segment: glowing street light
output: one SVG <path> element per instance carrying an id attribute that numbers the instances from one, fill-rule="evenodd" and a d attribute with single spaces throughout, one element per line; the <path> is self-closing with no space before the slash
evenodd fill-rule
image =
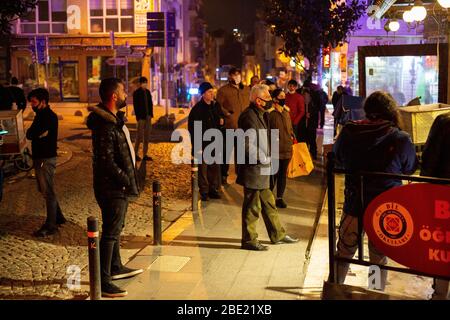
<path id="1" fill-rule="evenodd" d="M 438 2 L 442 7 L 447 9 L 450 8 L 450 0 L 438 0 Z"/>
<path id="2" fill-rule="evenodd" d="M 414 18 L 410 10 L 408 10 L 403 13 L 403 19 L 406 23 L 410 23 L 414 22 Z"/>
<path id="3" fill-rule="evenodd" d="M 414 5 L 412 9 L 411 8 L 411 13 L 415 21 L 419 21 L 419 22 L 424 20 L 427 14 L 427 12 L 421 0 L 416 0 Z"/>
<path id="4" fill-rule="evenodd" d="M 395 32 L 396 32 L 400 29 L 400 25 L 398 21 L 397 20 L 394 20 L 390 21 L 388 26 L 390 31 Z"/>

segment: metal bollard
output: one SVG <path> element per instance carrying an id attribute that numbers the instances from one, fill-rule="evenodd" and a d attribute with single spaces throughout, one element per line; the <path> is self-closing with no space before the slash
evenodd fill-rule
<path id="1" fill-rule="evenodd" d="M 198 179 L 198 167 L 197 160 L 194 158 L 192 162 L 191 173 L 192 196 L 192 211 L 194 212 L 198 211 L 199 192 Z"/>
<path id="2" fill-rule="evenodd" d="M 89 264 L 89 271 L 90 293 L 90 300 L 101 300 L 101 285 L 100 262 L 100 256 L 99 249 L 100 251 L 99 238 L 99 225 L 98 218 L 92 216 L 87 218 L 88 232 L 88 242 Z"/>
<path id="3" fill-rule="evenodd" d="M 156 245 L 162 245 L 162 234 L 161 211 L 161 186 L 159 181 L 154 181 L 153 184 L 153 231 L 154 239 L 153 244 Z"/>

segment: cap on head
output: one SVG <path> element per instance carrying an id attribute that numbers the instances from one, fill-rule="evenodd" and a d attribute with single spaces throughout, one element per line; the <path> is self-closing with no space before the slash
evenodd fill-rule
<path id="1" fill-rule="evenodd" d="M 200 85 L 199 89 L 199 93 L 202 95 L 208 91 L 208 90 L 213 89 L 213 86 L 208 82 L 204 82 Z"/>

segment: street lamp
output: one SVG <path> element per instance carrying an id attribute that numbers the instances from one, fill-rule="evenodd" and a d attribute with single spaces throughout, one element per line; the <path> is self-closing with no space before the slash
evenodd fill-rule
<path id="1" fill-rule="evenodd" d="M 403 19 L 406 23 L 410 23 L 414 22 L 414 18 L 410 10 L 408 10 L 403 13 Z"/>
<path id="2" fill-rule="evenodd" d="M 388 25 L 390 31 L 395 32 L 396 32 L 400 29 L 400 25 L 399 22 L 395 19 L 393 20 L 391 20 Z"/>
<path id="3" fill-rule="evenodd" d="M 412 9 L 411 8 L 411 13 L 414 19 L 414 20 L 419 22 L 424 20 L 427 14 L 427 12 L 421 0 L 416 0 Z"/>
<path id="4" fill-rule="evenodd" d="M 442 7 L 447 9 L 450 8 L 450 0 L 438 0 L 438 2 Z"/>

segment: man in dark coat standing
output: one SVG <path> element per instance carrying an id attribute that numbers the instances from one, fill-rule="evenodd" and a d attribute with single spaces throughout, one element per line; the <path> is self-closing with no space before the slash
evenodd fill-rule
<path id="1" fill-rule="evenodd" d="M 128 198 L 139 194 L 135 165 L 135 156 L 128 129 L 124 124 L 124 112 L 118 110 L 126 106 L 126 95 L 123 84 L 120 79 L 114 78 L 103 79 L 100 85 L 99 92 L 102 102 L 97 106 L 88 108 L 91 112 L 87 120 L 87 126 L 92 131 L 94 192 L 101 211 L 103 223 L 100 245 L 101 279 L 102 297 L 122 297 L 128 294 L 110 281 L 134 276 L 144 271 L 141 269 L 133 270 L 122 265 L 120 255 L 120 235 L 125 223 L 125 217 L 128 206 Z"/>
<path id="2" fill-rule="evenodd" d="M 53 112 L 48 104 L 49 98 L 49 92 L 43 88 L 38 88 L 30 92 L 28 98 L 33 110 L 36 114 L 32 124 L 26 133 L 26 138 L 32 142 L 32 155 L 38 189 L 46 200 L 47 217 L 46 222 L 39 230 L 33 234 L 37 237 L 44 237 L 56 233 L 58 225 L 64 224 L 66 220 L 63 215 L 57 199 L 54 184 L 54 177 L 56 168 L 57 150 L 58 124 L 58 120 L 57 115 Z"/>
<path id="3" fill-rule="evenodd" d="M 18 110 L 24 110 L 26 107 L 26 101 L 25 97 L 24 90 L 18 86 L 19 82 L 17 78 L 13 77 L 11 80 L 11 86 L 7 89 L 9 89 L 12 95 L 17 106 Z"/>
<path id="4" fill-rule="evenodd" d="M 422 154 L 422 161 L 421 176 L 427 176 L 450 179 L 450 112 L 437 117 L 432 126 Z M 441 300 L 450 299 L 449 294 L 449 281 L 440 279 L 435 279 L 433 284 L 434 292 L 432 296 L 432 300 Z"/>
<path id="5" fill-rule="evenodd" d="M 203 140 L 203 136 L 206 131 L 212 129 L 220 130 L 224 123 L 224 117 L 217 102 L 214 101 L 214 90 L 212 84 L 205 82 L 200 85 L 199 90 L 202 98 L 192 109 L 189 115 L 188 122 L 188 128 L 190 133 L 193 153 L 194 158 L 196 158 L 199 164 L 199 187 L 202 201 L 206 201 L 210 198 L 215 199 L 220 199 L 219 189 L 221 185 L 220 172 L 220 164 L 215 162 L 214 163 L 206 162 L 204 156 L 204 150 L 210 143 Z M 195 125 L 201 125 L 202 130 L 196 134 Z M 201 136 L 197 135 L 201 132 Z"/>
<path id="6" fill-rule="evenodd" d="M 270 179 L 272 172 L 271 167 L 269 139 L 269 129 L 267 112 L 271 107 L 272 103 L 272 99 L 267 85 L 256 85 L 251 89 L 250 100 L 250 106 L 243 112 L 239 118 L 238 123 L 239 128 L 244 130 L 250 137 L 254 132 L 254 139 L 249 139 L 245 138 L 244 147 L 245 163 L 238 165 L 238 172 L 237 183 L 244 187 L 244 199 L 242 213 L 242 249 L 260 251 L 268 250 L 268 247 L 261 244 L 257 239 L 258 235 L 256 231 L 260 212 L 263 216 L 270 239 L 273 244 L 290 243 L 298 242 L 298 239 L 294 239 L 287 235 L 280 222 L 274 196 L 270 188 Z"/>
<path id="7" fill-rule="evenodd" d="M 139 148 L 142 141 L 143 143 L 143 160 L 153 160 L 148 154 L 148 149 L 149 141 L 151 130 L 151 123 L 153 116 L 153 104 L 151 94 L 147 88 L 148 82 L 147 78 L 141 77 L 139 80 L 140 86 L 133 94 L 133 106 L 137 121 L 137 136 L 135 146 L 136 159 L 139 161 L 142 159 L 138 156 Z"/>

